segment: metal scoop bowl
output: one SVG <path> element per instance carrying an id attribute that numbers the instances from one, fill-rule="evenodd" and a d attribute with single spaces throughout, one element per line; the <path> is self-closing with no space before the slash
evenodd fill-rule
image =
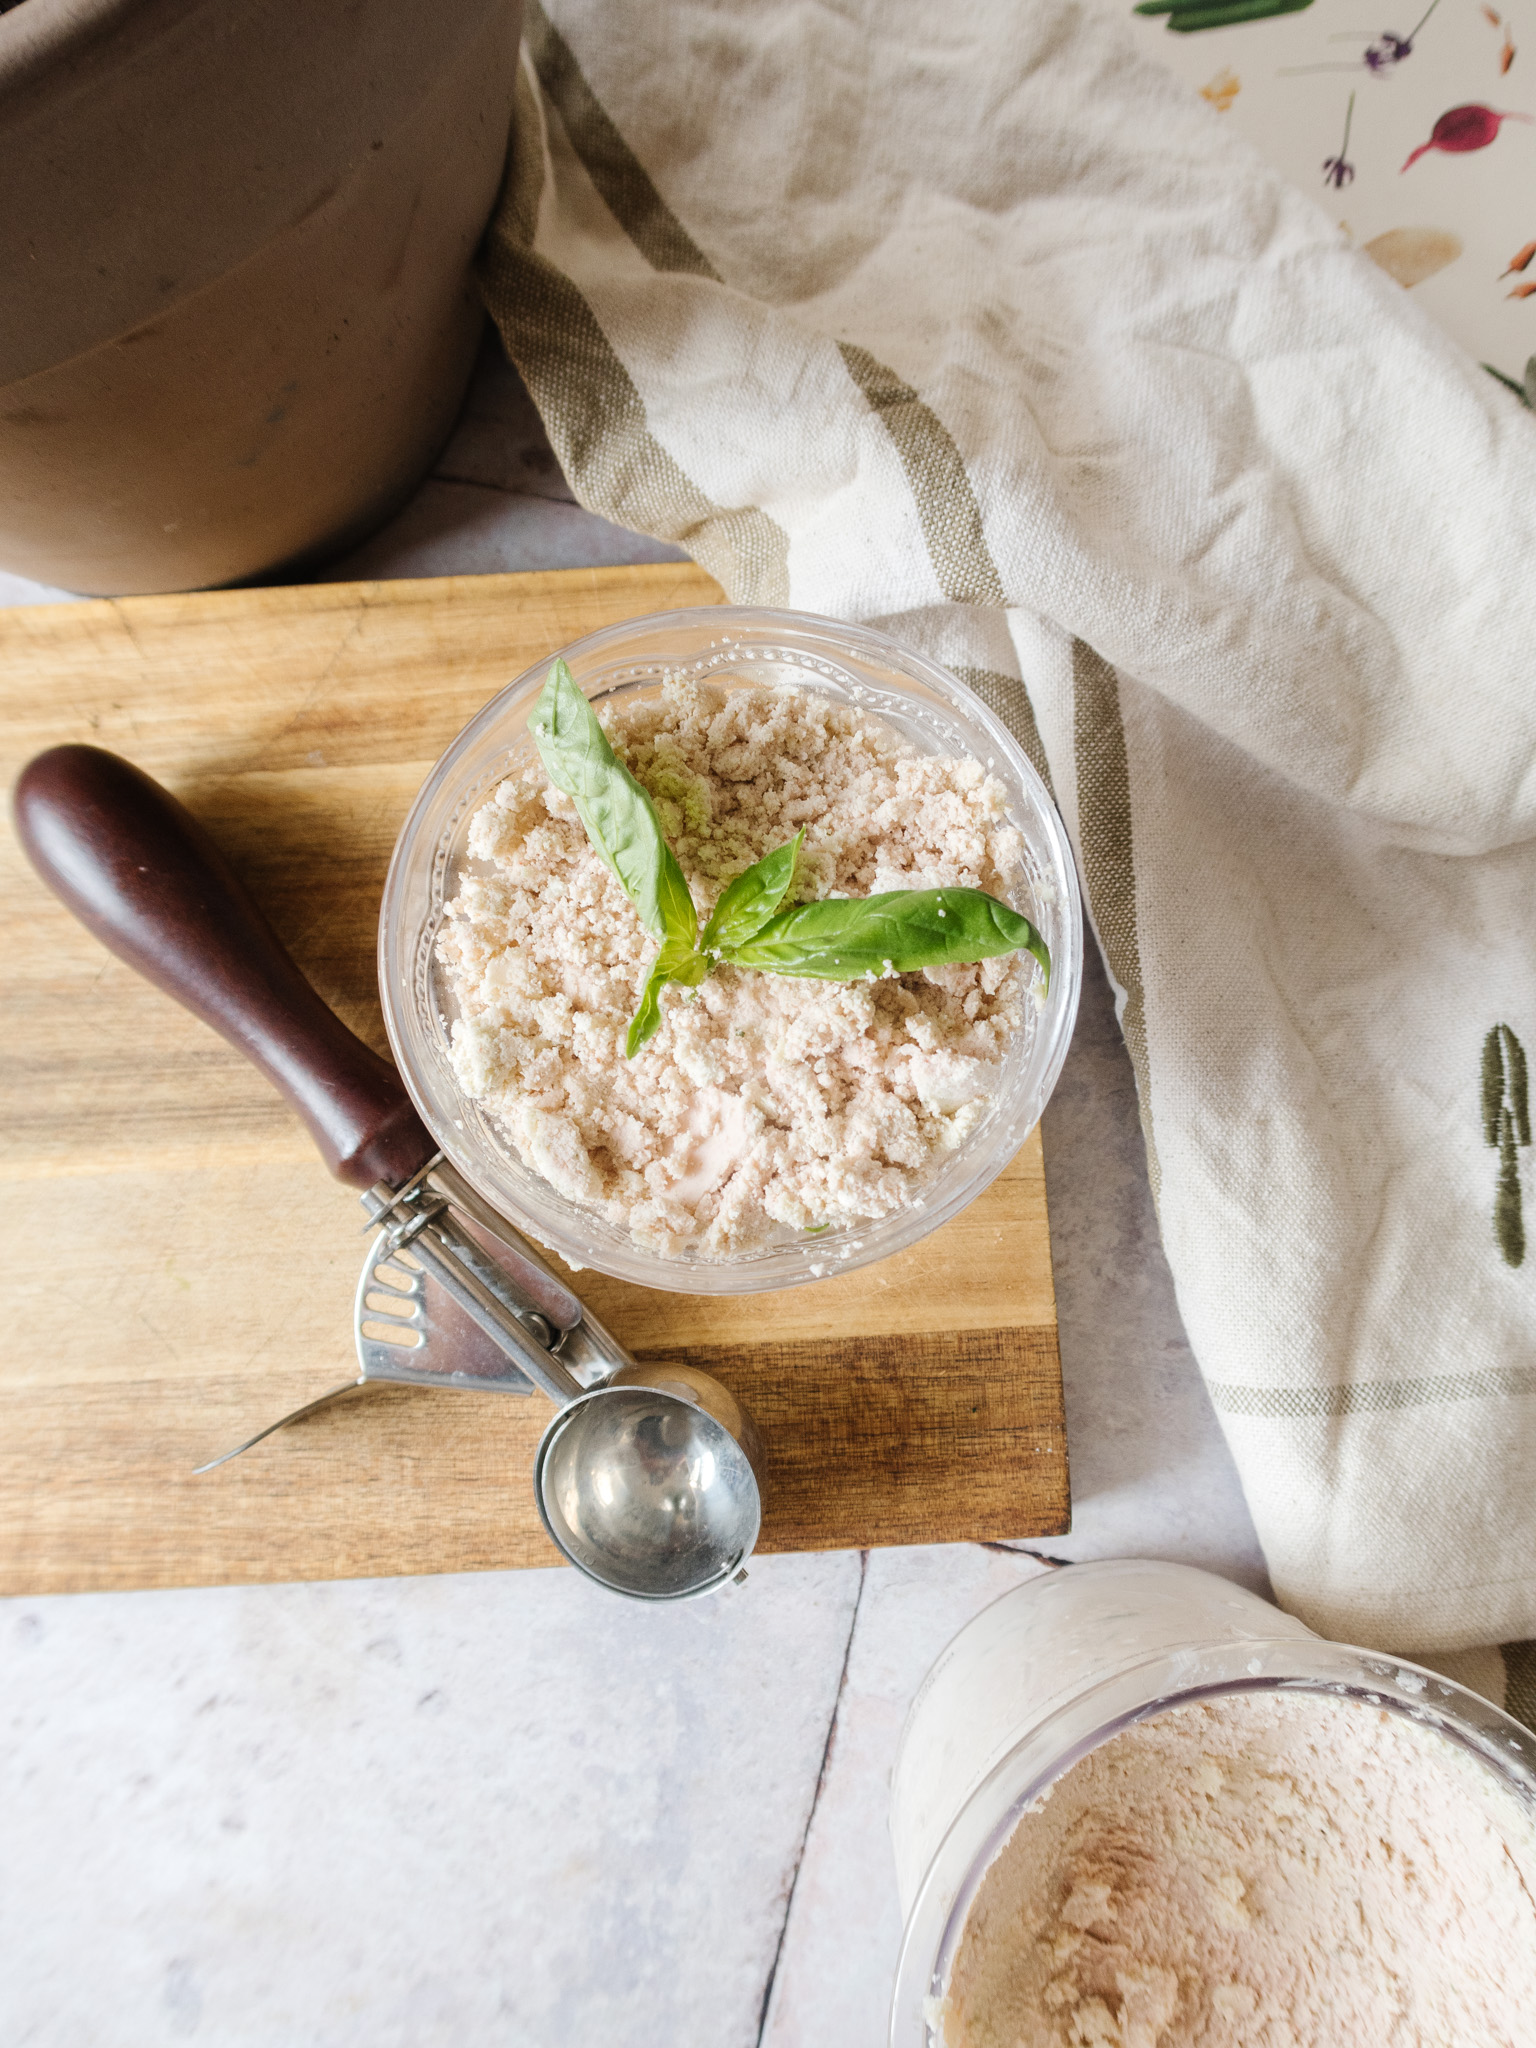
<path id="1" fill-rule="evenodd" d="M 647 1600 L 676 1599 L 707 1591 L 739 1574 L 757 1539 L 762 1511 L 753 1461 L 744 1445 L 756 1436 L 745 1413 L 717 1380 L 692 1368 L 652 1370 L 636 1365 L 622 1368 L 599 1388 L 578 1395 L 559 1412 L 544 1433 L 534 1467 L 539 1512 L 553 1541 L 587 1575 L 615 1592 Z"/>
<path id="2" fill-rule="evenodd" d="M 299 1416 L 377 1381 L 546 1395 L 558 1409 L 536 1452 L 535 1496 L 547 1533 L 572 1564 L 603 1587 L 639 1599 L 664 1602 L 705 1593 L 739 1575 L 759 1535 L 761 1447 L 751 1419 L 721 1383 L 691 1365 L 644 1366 L 633 1360 L 514 1226 L 490 1208 L 439 1150 L 394 1068 L 355 1037 L 311 988 L 208 834 L 166 791 L 133 765 L 98 748 L 58 746 L 29 763 L 15 789 L 17 836 L 44 881 L 110 950 L 215 1028 L 270 1078 L 300 1113 L 334 1174 L 357 1187 L 380 1237 L 370 1249 L 357 1301 L 360 1377 L 273 1424 L 213 1463 L 220 1465 Z M 364 1335 L 369 1288 L 390 1261 L 405 1258 L 406 1312 L 429 1347 L 377 1344 Z M 429 1356 L 432 1321 L 425 1307 L 426 1279 L 494 1346 L 495 1358 L 466 1371 L 450 1339 Z"/>

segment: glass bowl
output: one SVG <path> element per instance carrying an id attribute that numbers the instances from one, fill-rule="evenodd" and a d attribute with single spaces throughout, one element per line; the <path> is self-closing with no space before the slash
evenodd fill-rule
<path id="1" fill-rule="evenodd" d="M 1053 965 L 1044 1007 L 1026 1004 L 1026 1021 L 1012 1039 L 989 1113 L 956 1151 L 934 1167 L 919 1208 L 810 1237 L 785 1228 L 783 1239 L 729 1260 L 694 1253 L 665 1257 L 636 1245 L 627 1231 L 569 1201 L 527 1166 L 488 1113 L 459 1087 L 448 1050 L 456 1005 L 435 946 L 466 855 L 469 819 L 509 771 L 535 753 L 526 725 L 554 655 L 539 661 L 488 703 L 450 745 L 420 791 L 398 838 L 383 896 L 379 949 L 381 1003 L 393 1055 L 418 1109 L 448 1156 L 485 1199 L 570 1264 L 649 1287 L 689 1293 L 746 1294 L 794 1285 L 889 1257 L 941 1225 L 972 1201 L 1012 1159 L 1040 1117 L 1065 1059 L 1079 997 L 1083 941 L 1079 891 L 1067 834 L 1038 774 L 1000 720 L 947 671 L 880 632 L 793 612 L 716 607 L 654 614 L 594 633 L 563 651 L 574 678 L 594 704 L 657 692 L 665 675 L 807 688 L 878 715 L 924 753 L 974 756 L 1003 782 L 1010 821 L 1022 832 L 1030 900 L 1020 904 L 1045 936 Z"/>

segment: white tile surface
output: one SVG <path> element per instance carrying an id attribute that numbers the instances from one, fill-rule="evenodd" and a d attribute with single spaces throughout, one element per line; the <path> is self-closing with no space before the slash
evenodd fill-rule
<path id="1" fill-rule="evenodd" d="M 25 606 L 74 602 L 73 594 L 0 569 L 0 607 Z"/>
<path id="2" fill-rule="evenodd" d="M 558 464 L 526 387 L 508 360 L 493 329 L 488 326 L 460 419 L 434 470 L 436 476 L 499 488 L 506 492 L 574 504 L 575 498 Z"/>
<path id="3" fill-rule="evenodd" d="M 869 1554 L 821 1788 L 795 1885 L 763 2035 L 765 2048 L 882 2048 L 902 1929 L 887 1825 L 888 1793 L 896 1746 L 910 1703 L 935 1657 L 972 1616 L 1023 1581 L 1051 1568 L 991 1545 L 875 1551 Z"/>
<path id="4" fill-rule="evenodd" d="M 189 2038 L 229 2048 L 751 2048 L 877 2048 L 900 1934 L 884 1807 L 891 1757 L 907 1702 L 936 1651 L 971 1613 L 1039 1566 L 994 1548 L 965 1547 L 759 1560 L 746 1587 L 719 1604 L 656 1612 L 605 1599 L 567 1572 L 0 1602 L 0 2048 L 132 2048 Z M 1074 1485 L 1075 1532 L 1049 1545 L 1053 1556 L 1159 1555 L 1207 1565 L 1262 1586 L 1263 1568 L 1227 1453 L 1184 1339 L 1151 1208 L 1131 1074 L 1100 969 L 1091 964 L 1074 1048 L 1044 1127 Z M 394 523 L 325 575 L 414 575 L 661 559 L 671 552 L 574 507 L 514 374 L 488 354 L 436 473 Z M 0 575 L 0 603 L 59 602 L 68 595 Z"/>
<path id="5" fill-rule="evenodd" d="M 608 1599 L 565 1572 L 9 1602 L 0 1622 L 4 1741 L 0 1757 L 0 2042 L 63 2048 L 124 2048 L 185 2038 L 232 2048 L 488 2048 L 494 2044 L 751 2043 L 820 1764 L 859 1580 L 857 1555 L 762 1559 L 733 1598 L 656 1612 Z"/>
<path id="6" fill-rule="evenodd" d="M 496 487 L 432 477 L 423 484 L 413 500 L 385 529 L 354 551 L 327 565 L 317 581 L 422 577 L 570 567 L 604 566 L 685 559 L 677 549 L 622 529 L 571 503 L 538 496 L 509 495 Z"/>

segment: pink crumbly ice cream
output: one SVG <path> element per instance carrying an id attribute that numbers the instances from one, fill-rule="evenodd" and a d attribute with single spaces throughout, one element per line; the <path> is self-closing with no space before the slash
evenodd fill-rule
<path id="1" fill-rule="evenodd" d="M 940 2017 L 945 2048 L 1507 2048 L 1536 2045 L 1536 1828 L 1513 1794 L 1448 1738 L 1396 1711 L 1325 1693 L 1251 1693 L 1180 1707 L 1133 1726 L 1087 1755 L 1024 1817 L 988 1870 L 967 1919 Z"/>

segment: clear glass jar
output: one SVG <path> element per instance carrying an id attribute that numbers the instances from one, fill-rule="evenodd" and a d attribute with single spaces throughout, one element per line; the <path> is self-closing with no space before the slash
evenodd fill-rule
<path id="1" fill-rule="evenodd" d="M 919 1690 L 902 1731 L 892 1781 L 891 1827 L 905 1927 L 890 2026 L 891 2048 L 933 2048 L 932 2001 L 942 1997 L 972 1902 L 989 1866 L 1030 1806 L 1076 1762 L 1132 1723 L 1187 1701 L 1240 1691 L 1323 1691 L 1394 1709 L 1440 1731 L 1481 1763 L 1536 1814 L 1536 1738 L 1500 1710 L 1438 1674 L 1384 1655 L 1328 1642 L 1262 1599 L 1209 1573 L 1163 1562 L 1125 1560 L 1070 1566 L 1017 1587 L 974 1618 L 944 1650 Z"/>
<path id="2" fill-rule="evenodd" d="M 436 939 L 464 863 L 470 818 L 508 772 L 534 754 L 526 723 L 550 667 L 544 659 L 491 700 L 450 746 L 425 783 L 399 834 L 381 910 L 379 957 L 382 1009 L 393 1054 L 418 1109 L 449 1157 L 485 1199 L 571 1263 L 646 1286 L 692 1293 L 749 1293 L 794 1285 L 893 1255 L 939 1226 L 969 1204 L 1011 1160 L 1040 1117 L 1065 1059 L 1080 994 L 1082 913 L 1070 844 L 1048 793 L 1015 739 L 971 691 L 937 665 L 881 633 L 800 613 L 717 607 L 656 614 L 595 633 L 563 651 L 576 681 L 595 704 L 656 692 L 669 673 L 709 679 L 726 689 L 770 682 L 804 688 L 877 714 L 925 753 L 975 757 L 1004 784 L 1009 817 L 1023 834 L 1029 901 L 1021 904 L 1043 933 L 1053 962 L 1048 998 L 1014 1036 L 989 1113 L 961 1146 L 935 1167 L 920 1208 L 815 1235 L 784 1230 L 781 1240 L 729 1262 L 696 1254 L 665 1258 L 637 1246 L 625 1230 L 567 1200 L 524 1163 L 487 1113 L 460 1089 L 449 1054 L 455 999 L 436 957 Z"/>

